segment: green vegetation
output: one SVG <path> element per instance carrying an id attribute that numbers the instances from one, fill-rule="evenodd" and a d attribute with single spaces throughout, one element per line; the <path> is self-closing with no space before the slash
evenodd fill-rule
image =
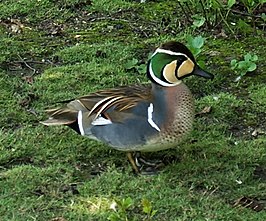
<path id="1" fill-rule="evenodd" d="M 255 71 L 257 67 L 256 63 L 254 62 L 258 61 L 258 57 L 257 55 L 253 55 L 253 56 L 249 53 L 248 53 L 244 56 L 244 60 L 241 61 L 237 61 L 236 59 L 231 60 L 231 64 L 230 62 L 231 68 L 233 70 L 237 70 L 235 71 L 240 72 L 240 78 L 244 76 L 246 73 Z"/>
<path id="2" fill-rule="evenodd" d="M 7 0 L 0 3 L 0 88 L 0 219 L 17 221 L 34 220 L 54 221 L 101 220 L 233 220 L 266 221 L 266 108 L 265 23 L 262 11 L 263 1 L 240 1 L 236 4 L 233 0 L 224 6 L 218 1 L 180 1 L 181 5 L 176 1 L 147 1 L 143 3 L 127 0 L 69 0 L 59 1 Z M 197 113 L 193 131 L 186 141 L 176 149 L 144 154 L 149 158 L 162 158 L 166 165 L 157 176 L 135 176 L 124 154 L 105 145 L 79 136 L 67 127 L 45 127 L 38 122 L 46 118 L 45 109 L 57 106 L 56 102 L 68 99 L 104 88 L 111 88 L 116 86 L 148 82 L 144 72 L 147 59 L 154 48 L 167 40 L 177 40 L 187 44 L 193 51 L 202 65 L 216 77 L 212 82 L 194 77 L 185 80 L 195 96 Z M 234 81 L 238 76 L 242 76 L 239 82 Z"/>
<path id="3" fill-rule="evenodd" d="M 211 28 L 218 28 L 222 25 L 226 27 L 231 33 L 235 33 L 235 28 L 230 27 L 230 23 L 233 22 L 238 21 L 237 26 L 246 25 L 244 26 L 250 27 L 246 20 L 243 16 L 248 16 L 249 23 L 251 21 L 253 27 L 258 26 L 264 25 L 265 14 L 261 13 L 257 14 L 264 6 L 266 2 L 265 0 L 242 0 L 238 1 L 234 0 L 223 1 L 217 0 L 201 0 L 197 1 L 193 0 L 178 0 L 178 5 L 187 19 L 187 22 L 191 24 L 192 28 L 206 27 Z"/>

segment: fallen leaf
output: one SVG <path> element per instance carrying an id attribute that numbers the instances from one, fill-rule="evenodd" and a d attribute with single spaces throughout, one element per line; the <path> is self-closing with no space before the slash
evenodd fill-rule
<path id="1" fill-rule="evenodd" d="M 210 113 L 212 111 L 212 107 L 208 106 L 207 106 L 203 108 L 200 112 L 196 113 L 196 117 L 197 116 Z"/>
<path id="2" fill-rule="evenodd" d="M 49 221 L 67 221 L 65 218 L 61 217 L 56 217 L 54 218 L 53 218 Z"/>
<path id="3" fill-rule="evenodd" d="M 207 53 L 211 56 L 215 56 L 220 55 L 220 52 L 218 51 L 210 51 Z"/>
<path id="4" fill-rule="evenodd" d="M 81 37 L 83 35 L 75 35 L 74 38 L 77 39 Z"/>
<path id="5" fill-rule="evenodd" d="M 16 33 L 21 33 L 23 28 L 24 28 L 24 26 L 21 22 L 20 20 L 16 19 L 12 19 L 10 20 L 11 24 L 10 26 L 11 32 Z"/>
<path id="6" fill-rule="evenodd" d="M 32 108 L 28 109 L 27 110 L 27 111 L 37 117 L 38 116 L 36 110 Z"/>
<path id="7" fill-rule="evenodd" d="M 117 203 L 114 201 L 113 201 L 110 206 L 110 209 L 116 212 L 117 212 Z"/>
<path id="8" fill-rule="evenodd" d="M 11 27 L 10 25 L 11 32 L 16 33 L 21 33 L 21 30 L 19 26 L 15 24 L 11 24 Z"/>
<path id="9" fill-rule="evenodd" d="M 237 77 L 232 81 L 236 83 L 240 81 L 242 77 L 240 76 Z"/>
<path id="10" fill-rule="evenodd" d="M 255 137 L 259 136 L 257 135 L 262 135 L 266 134 L 266 131 L 263 130 L 259 128 L 257 129 L 255 129 L 252 133 L 251 135 Z"/>
<path id="11" fill-rule="evenodd" d="M 217 37 L 228 38 L 228 35 L 226 34 L 224 29 L 221 29 L 221 31 L 217 36 Z"/>
<path id="12" fill-rule="evenodd" d="M 24 76 L 22 79 L 26 81 L 27 83 L 32 84 L 33 84 L 33 77 L 31 76 Z"/>

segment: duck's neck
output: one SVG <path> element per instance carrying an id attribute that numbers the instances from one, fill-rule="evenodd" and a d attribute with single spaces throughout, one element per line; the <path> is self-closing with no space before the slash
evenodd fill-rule
<path id="1" fill-rule="evenodd" d="M 162 86 L 154 83 L 152 83 L 152 93 L 154 105 L 155 112 L 160 113 L 161 115 L 161 117 L 166 117 L 166 115 L 171 114 L 169 115 L 175 114 L 171 112 L 174 110 L 173 106 L 175 106 L 178 99 L 178 94 L 181 86 L 181 89 L 184 85 L 181 81 L 178 85 L 169 87 Z"/>
<path id="2" fill-rule="evenodd" d="M 174 86 L 168 86 L 170 87 L 164 86 L 162 86 L 155 83 L 152 83 L 152 94 L 157 101 L 157 98 L 163 98 L 163 97 L 171 100 L 171 99 L 174 95 L 175 98 L 177 95 L 177 93 L 180 87 L 182 88 L 184 84 L 183 84 L 181 80 L 180 83 Z M 160 100 L 162 99 L 158 99 Z"/>
<path id="3" fill-rule="evenodd" d="M 176 118 L 174 117 L 178 114 L 183 112 L 183 111 L 187 114 L 188 112 L 189 116 L 193 111 L 193 98 L 190 92 L 190 91 L 184 83 L 180 82 L 181 83 L 177 85 L 172 87 L 166 87 L 158 85 L 159 84 L 152 83 L 152 91 L 154 106 L 154 110 L 159 116 L 160 114 L 160 118 L 167 118 L 164 120 L 169 120 L 171 121 Z"/>

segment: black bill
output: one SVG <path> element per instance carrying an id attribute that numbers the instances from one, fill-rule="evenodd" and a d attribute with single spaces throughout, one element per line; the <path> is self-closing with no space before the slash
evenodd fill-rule
<path id="1" fill-rule="evenodd" d="M 195 75 L 209 79 L 213 79 L 214 77 L 214 75 L 201 69 L 199 66 L 196 66 L 193 72 L 191 73 L 194 75 Z"/>

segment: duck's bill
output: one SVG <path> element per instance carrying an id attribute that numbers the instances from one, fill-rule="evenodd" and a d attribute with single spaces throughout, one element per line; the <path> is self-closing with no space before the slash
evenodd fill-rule
<path id="1" fill-rule="evenodd" d="M 201 69 L 198 65 L 194 70 L 192 74 L 198 76 L 203 77 L 207 79 L 213 79 L 214 77 L 214 75 Z"/>

